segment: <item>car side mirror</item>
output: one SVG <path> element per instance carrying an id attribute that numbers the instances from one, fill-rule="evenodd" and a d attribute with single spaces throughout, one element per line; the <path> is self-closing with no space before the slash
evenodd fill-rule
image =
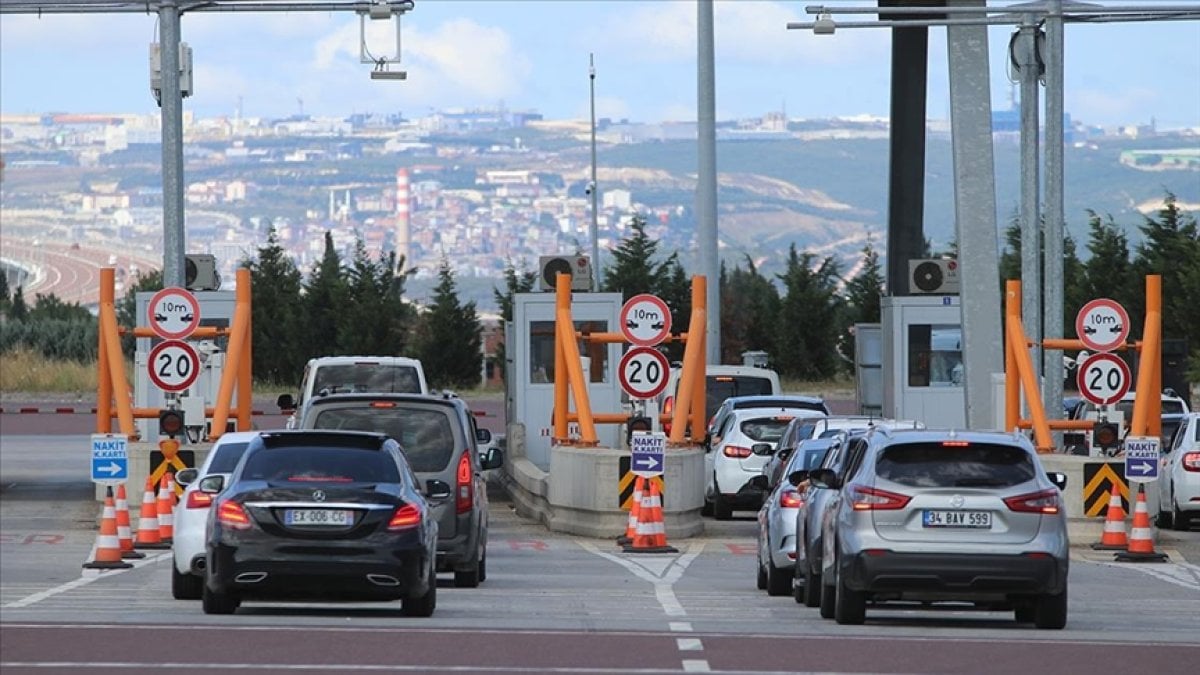
<path id="1" fill-rule="evenodd" d="M 500 448 L 494 447 L 490 447 L 481 454 L 481 470 L 490 470 L 500 468 L 503 464 L 503 452 Z"/>
<path id="2" fill-rule="evenodd" d="M 770 488 L 767 476 L 761 474 L 751 478 L 748 483 L 750 486 L 764 491 Z"/>
<path id="3" fill-rule="evenodd" d="M 836 474 L 832 469 L 822 468 L 809 472 L 809 478 L 810 482 L 817 487 L 833 489 L 840 487 Z"/>
<path id="4" fill-rule="evenodd" d="M 202 492 L 212 494 L 220 493 L 225 487 L 225 475 L 209 475 L 201 479 L 198 484 L 198 489 Z"/>
<path id="5" fill-rule="evenodd" d="M 798 486 L 803 482 L 809 479 L 809 472 L 806 470 L 797 470 L 787 475 L 788 482 L 794 487 Z"/>
<path id="6" fill-rule="evenodd" d="M 187 468 L 177 472 L 174 479 L 177 484 L 185 487 L 196 481 L 198 474 L 198 470 L 194 468 Z"/>
<path id="7" fill-rule="evenodd" d="M 425 495 L 427 499 L 436 500 L 441 500 L 449 498 L 452 494 L 452 490 L 449 484 L 443 481 L 434 479 L 426 480 Z"/>
<path id="8" fill-rule="evenodd" d="M 1047 472 L 1047 476 L 1056 486 L 1061 491 L 1066 489 L 1067 483 L 1067 477 L 1065 473 L 1059 472 Z"/>
<path id="9" fill-rule="evenodd" d="M 290 411 L 296 409 L 295 400 L 291 394 L 281 394 L 277 399 L 277 404 L 280 409 L 284 411 Z"/>
<path id="10" fill-rule="evenodd" d="M 778 450 L 775 454 L 780 461 L 784 461 L 788 460 L 794 451 L 794 447 L 787 447 Z"/>
<path id="11" fill-rule="evenodd" d="M 492 439 L 492 435 L 489 429 L 483 428 L 476 428 L 475 433 L 477 443 L 490 443 Z"/>
<path id="12" fill-rule="evenodd" d="M 751 446 L 752 453 L 759 456 L 770 456 L 774 454 L 774 449 L 770 443 L 757 443 Z"/>

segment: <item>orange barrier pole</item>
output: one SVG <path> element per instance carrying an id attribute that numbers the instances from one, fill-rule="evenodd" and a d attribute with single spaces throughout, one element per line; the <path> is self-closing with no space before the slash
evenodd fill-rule
<path id="1" fill-rule="evenodd" d="M 1151 417 L 1159 419 L 1160 435 L 1161 431 L 1161 390 L 1155 388 L 1155 372 L 1161 368 L 1160 346 L 1161 334 L 1161 275 L 1147 275 L 1146 280 L 1146 311 L 1139 370 L 1135 388 L 1135 400 L 1129 434 L 1135 436 L 1144 436 L 1151 432 Z M 1159 401 L 1158 412 L 1153 411 L 1151 407 L 1154 400 Z"/>
<path id="2" fill-rule="evenodd" d="M 1048 453 L 1053 451 L 1053 443 L 1048 426 L 1028 348 L 1024 347 L 1015 350 L 1015 361 L 1032 419 L 1038 453 Z M 1012 345 L 1025 345 L 1025 337 L 1021 325 L 1011 314 L 1008 318 L 1008 338 Z"/>
<path id="3" fill-rule="evenodd" d="M 104 340 L 104 345 L 107 361 L 107 368 L 115 401 L 120 432 L 132 438 L 137 436 L 132 414 L 130 399 L 128 395 L 129 387 L 125 377 L 124 359 L 120 343 L 114 303 L 101 303 L 99 310 L 100 334 Z"/>
<path id="4" fill-rule="evenodd" d="M 1020 395 L 1016 357 L 1016 350 L 1019 345 L 1010 338 L 1006 340 L 1005 359 L 1005 431 L 1015 431 L 1020 417 Z M 1021 282 L 1017 280 L 1007 280 L 1006 285 L 1006 327 L 1014 321 L 1021 324 Z"/>
<path id="5" fill-rule="evenodd" d="M 568 377 L 564 343 L 568 338 L 557 318 L 561 309 L 566 309 L 569 313 L 570 301 L 570 292 L 569 281 L 564 281 L 565 274 L 556 275 L 555 290 L 556 296 L 555 329 L 554 407 L 552 415 L 553 431 L 553 442 L 557 444 L 569 442 L 568 420 L 569 408 Z"/>
<path id="6" fill-rule="evenodd" d="M 238 420 L 237 429 L 241 431 L 250 431 L 252 428 L 252 303 L 251 274 L 249 268 L 238 268 L 236 275 L 237 282 L 236 289 L 236 306 L 243 307 L 246 314 L 251 320 L 247 321 L 245 332 L 243 352 L 240 362 L 239 376 L 237 386 L 237 416 Z"/>
<path id="7" fill-rule="evenodd" d="M 577 331 L 575 334 L 577 340 L 583 340 L 586 342 L 603 343 L 607 344 L 612 343 L 624 344 L 629 341 L 620 333 L 606 332 L 595 332 L 587 334 Z M 663 343 L 685 341 L 688 335 L 684 333 L 679 335 L 669 335 L 662 340 Z"/>
<path id="8" fill-rule="evenodd" d="M 1091 430 L 1095 425 L 1094 420 L 1069 420 L 1047 419 L 1047 426 L 1052 430 Z M 1029 419 L 1020 419 L 1017 423 L 1017 427 L 1023 429 L 1032 429 L 1035 423 Z"/>
<path id="9" fill-rule="evenodd" d="M 246 351 L 250 329 L 249 304 L 241 302 L 241 289 L 239 288 L 225 366 L 214 405 L 214 411 L 211 422 L 210 439 L 215 440 L 225 432 L 229 416 L 234 387 L 242 366 L 242 359 L 249 359 Z M 239 286 L 242 279 L 239 274 Z"/>
<path id="10" fill-rule="evenodd" d="M 213 339 L 221 337 L 229 337 L 232 333 L 232 329 L 224 327 L 202 326 L 196 328 L 192 333 L 188 335 L 187 339 Z M 118 329 L 120 335 L 128 335 L 132 334 L 134 337 L 151 338 L 159 337 L 151 328 L 145 327 L 126 328 L 122 327 Z"/>
<path id="11" fill-rule="evenodd" d="M 1080 350 L 1087 349 L 1086 345 L 1080 340 L 1076 339 L 1043 339 L 1041 345 L 1048 350 L 1052 349 L 1063 350 Z M 1126 343 L 1113 347 L 1111 351 L 1122 351 L 1136 348 L 1136 345 L 1132 343 Z"/>
<path id="12" fill-rule="evenodd" d="M 112 410 L 113 388 L 107 354 L 104 327 L 102 321 L 99 325 L 97 351 L 98 361 L 97 410 L 96 433 L 111 433 L 112 425 Z M 115 306 L 115 292 L 114 288 L 115 274 L 114 268 L 101 268 L 100 273 L 100 307 L 106 304 Z"/>
<path id="13" fill-rule="evenodd" d="M 1142 364 L 1149 363 L 1153 377 L 1152 387 L 1150 391 L 1153 395 L 1149 398 L 1148 418 L 1148 431 L 1150 435 L 1161 438 L 1162 432 L 1161 424 L 1162 418 L 1161 404 L 1162 378 L 1162 316 L 1161 285 L 1162 279 L 1160 275 L 1148 275 L 1146 282 L 1146 292 L 1148 315 L 1153 315 L 1155 324 L 1153 344 L 1154 356 L 1148 361 L 1143 352 Z"/>
<path id="14" fill-rule="evenodd" d="M 706 415 L 706 341 L 707 337 L 706 324 L 707 309 L 706 302 L 707 285 L 705 276 L 699 274 L 693 279 L 692 296 L 692 306 L 699 309 L 692 311 L 698 322 L 696 357 L 693 364 L 693 395 L 690 403 L 692 440 L 702 439 L 706 433 L 707 420 Z"/>
<path id="15" fill-rule="evenodd" d="M 564 336 L 562 343 L 562 352 L 571 391 L 579 417 L 580 445 L 596 445 L 598 442 L 587 390 L 587 382 L 582 371 L 582 364 L 578 344 L 574 338 L 574 325 L 570 312 L 570 275 L 559 273 L 556 282 L 556 292 L 561 289 L 566 298 L 565 306 L 561 303 L 556 303 L 556 320 L 558 327 L 556 333 Z M 565 419 L 568 410 L 564 408 L 562 415 Z M 559 376 L 556 371 L 556 381 Z"/>
<path id="16" fill-rule="evenodd" d="M 592 419 L 595 424 L 618 424 L 627 422 L 630 417 L 630 413 L 592 413 Z M 578 413 L 570 412 L 567 416 L 568 422 L 579 422 L 581 418 Z"/>
<path id="17" fill-rule="evenodd" d="M 699 339 L 688 339 L 685 346 L 683 361 L 673 414 L 669 443 L 681 445 L 684 441 L 687 423 L 694 397 L 696 370 L 696 360 L 699 359 L 702 373 L 704 360 L 703 347 Z M 698 277 L 694 276 L 692 290 L 692 311 L 689 320 L 688 335 L 693 336 L 702 335 L 704 330 L 703 320 L 698 321 L 697 309 L 704 305 L 696 303 L 696 281 Z"/>

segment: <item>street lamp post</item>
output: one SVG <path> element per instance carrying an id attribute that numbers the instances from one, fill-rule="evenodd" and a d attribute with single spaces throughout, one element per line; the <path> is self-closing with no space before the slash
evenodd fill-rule
<path id="1" fill-rule="evenodd" d="M 591 216 L 590 233 L 592 257 L 593 280 L 596 292 L 601 290 L 602 277 L 599 253 L 598 232 L 598 194 L 596 141 L 595 77 L 594 54 L 589 54 L 589 67 L 591 134 L 591 177 L 589 185 L 589 190 L 591 198 Z"/>

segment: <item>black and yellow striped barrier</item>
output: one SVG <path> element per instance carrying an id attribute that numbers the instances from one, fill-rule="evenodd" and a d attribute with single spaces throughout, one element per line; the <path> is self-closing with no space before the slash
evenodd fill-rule
<path id="1" fill-rule="evenodd" d="M 618 495 L 618 506 L 623 510 L 628 511 L 632 505 L 632 499 L 637 475 L 631 471 L 631 458 L 627 455 L 619 458 Z M 656 482 L 659 489 L 660 494 L 666 494 L 662 491 L 666 488 L 662 475 L 651 477 L 651 481 Z"/>
<path id="2" fill-rule="evenodd" d="M 1085 463 L 1083 467 L 1083 487 L 1084 515 L 1088 517 L 1104 517 L 1106 512 L 1114 484 L 1122 500 L 1122 507 L 1126 514 L 1130 513 L 1129 486 L 1124 476 L 1124 464 L 1119 462 L 1099 462 L 1097 463 Z"/>

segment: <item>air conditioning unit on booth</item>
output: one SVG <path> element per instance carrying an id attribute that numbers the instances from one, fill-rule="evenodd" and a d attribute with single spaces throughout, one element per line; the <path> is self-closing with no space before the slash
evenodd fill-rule
<path id="1" fill-rule="evenodd" d="M 957 260 L 951 259 L 920 259 L 909 261 L 909 293 L 915 295 L 927 294 L 944 295 L 958 295 L 960 291 L 959 265 Z"/>
<path id="2" fill-rule="evenodd" d="M 592 291 L 592 271 L 591 262 L 589 256 L 571 255 L 557 255 L 555 256 L 540 256 L 539 261 L 539 289 L 543 291 L 555 291 L 556 274 L 562 273 L 571 274 L 571 291 Z"/>
<path id="3" fill-rule="evenodd" d="M 185 254 L 184 284 L 186 289 L 194 291 L 219 290 L 221 282 L 217 267 L 215 256 L 210 254 Z"/>

